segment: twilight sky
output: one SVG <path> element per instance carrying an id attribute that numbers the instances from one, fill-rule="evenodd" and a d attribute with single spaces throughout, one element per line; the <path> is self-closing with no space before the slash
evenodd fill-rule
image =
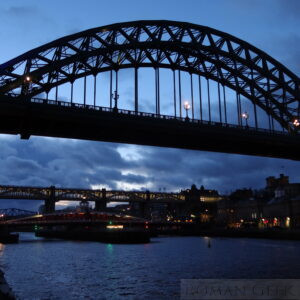
<path id="1" fill-rule="evenodd" d="M 0 185 L 22 185 L 45 186 L 53 185 L 65 187 L 105 187 L 113 189 L 143 189 L 176 191 L 188 187 L 193 183 L 226 193 L 237 188 L 249 187 L 256 188 L 264 188 L 266 176 L 275 175 L 283 172 L 290 176 L 291 182 L 300 182 L 299 162 L 285 160 L 205 152 L 86 141 L 32 137 L 27 142 L 14 136 L 0 135 Z M 212 27 L 231 34 L 249 42 L 277 59 L 299 76 L 300 72 L 300 20 L 299 16 L 300 1 L 296 0 L 225 0 L 194 0 L 176 1 L 162 0 L 142 1 L 138 0 L 118 1 L 100 1 L 96 0 L 84 1 L 67 0 L 37 1 L 32 0 L 22 1 L 0 1 L 0 64 L 36 47 L 63 36 L 87 29 L 124 21 L 130 21 L 142 19 L 164 19 L 189 22 Z M 0 201 L 0 208 L 11 207 L 34 209 L 39 205 L 37 202 L 23 201 L 16 202 Z"/>

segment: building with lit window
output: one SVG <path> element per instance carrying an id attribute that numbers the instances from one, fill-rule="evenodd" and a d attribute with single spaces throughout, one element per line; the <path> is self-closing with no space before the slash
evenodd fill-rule
<path id="1" fill-rule="evenodd" d="M 265 228 L 266 227 L 296 228 L 300 227 L 300 183 L 289 183 L 289 177 L 282 174 L 280 174 L 279 178 L 271 177 L 266 178 L 266 188 L 258 192 L 254 192 L 250 189 L 237 190 L 224 200 L 218 202 L 217 219 L 217 223 L 231 227 L 244 227 L 249 226 Z"/>

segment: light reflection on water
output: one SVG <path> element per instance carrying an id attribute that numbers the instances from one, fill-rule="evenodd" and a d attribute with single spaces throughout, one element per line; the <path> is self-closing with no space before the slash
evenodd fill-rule
<path id="1" fill-rule="evenodd" d="M 93 242 L 81 242 L 57 240 L 46 240 L 34 237 L 31 233 L 20 234 L 21 242 L 17 244 L 6 245 L 4 249 L 0 245 L 0 263 L 5 272 L 7 280 L 20 299 L 131 299 L 174 299 L 179 298 L 180 288 L 180 279 L 185 278 L 300 278 L 300 267 L 298 260 L 300 242 L 250 239 L 210 238 L 210 249 L 207 243 L 207 239 L 199 237 L 176 237 L 154 238 L 152 243 L 135 245 L 109 244 Z"/>

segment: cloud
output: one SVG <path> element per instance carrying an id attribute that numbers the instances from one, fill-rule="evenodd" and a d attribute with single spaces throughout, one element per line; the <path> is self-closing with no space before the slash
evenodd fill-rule
<path id="1" fill-rule="evenodd" d="M 294 34 L 292 34 L 287 37 L 277 40 L 276 45 L 279 53 L 282 58 L 282 63 L 285 65 L 298 76 L 300 76 L 300 35 Z M 289 45 L 289 49 L 287 52 L 286 49 L 286 45 Z"/>
<path id="2" fill-rule="evenodd" d="M 31 15 L 37 15 L 35 14 L 39 11 L 38 10 L 36 6 L 23 5 L 25 6 L 12 6 L 5 10 L 5 13 L 12 16 L 20 17 L 28 17 Z"/>
<path id="3" fill-rule="evenodd" d="M 291 0 L 287 1 L 278 1 L 281 17 L 284 13 L 285 17 L 292 18 L 297 21 L 299 22 L 299 18 L 300 4 L 299 0 Z"/>
<path id="4" fill-rule="evenodd" d="M 7 185 L 47 186 L 54 185 L 60 187 L 89 188 L 100 186 L 104 186 L 110 189 L 145 189 L 158 190 L 164 188 L 168 191 L 177 191 L 190 187 L 193 183 L 198 186 L 203 185 L 207 188 L 216 189 L 223 193 L 239 188 L 247 187 L 260 188 L 265 187 L 265 177 L 276 175 L 283 172 L 291 176 L 291 181 L 300 181 L 298 172 L 299 162 L 285 160 L 248 156 L 164 148 L 114 144 L 110 143 L 32 137 L 28 142 L 14 138 L 1 139 L 0 164 L 0 184 Z M 2 205 L 11 207 L 12 202 L 1 201 Z M 37 208 L 29 206 L 30 210 Z"/>

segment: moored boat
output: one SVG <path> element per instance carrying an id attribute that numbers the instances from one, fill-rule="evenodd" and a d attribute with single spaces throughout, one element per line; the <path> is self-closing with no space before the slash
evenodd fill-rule
<path id="1" fill-rule="evenodd" d="M 77 213 L 61 214 L 53 216 L 49 215 L 45 215 L 43 220 L 39 220 L 35 228 L 35 233 L 37 237 L 55 238 L 96 241 L 112 243 L 146 243 L 150 241 L 150 233 L 148 227 L 148 222 L 142 219 L 126 215 L 118 215 L 106 213 L 92 212 L 87 213 Z"/>

